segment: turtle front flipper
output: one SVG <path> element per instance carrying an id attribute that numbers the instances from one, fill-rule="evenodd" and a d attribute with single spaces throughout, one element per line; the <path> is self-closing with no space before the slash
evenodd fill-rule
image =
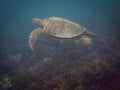
<path id="1" fill-rule="evenodd" d="M 29 41 L 29 46 L 31 50 L 33 50 L 37 39 L 40 33 L 42 33 L 44 31 L 40 28 L 36 29 L 35 29 L 30 33 L 28 43 Z"/>

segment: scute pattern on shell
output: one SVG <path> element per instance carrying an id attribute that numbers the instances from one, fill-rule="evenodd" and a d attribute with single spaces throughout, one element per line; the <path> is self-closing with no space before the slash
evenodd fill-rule
<path id="1" fill-rule="evenodd" d="M 61 38 L 70 38 L 78 36 L 85 32 L 87 29 L 83 27 L 78 24 L 73 22 L 66 19 L 53 17 L 48 18 L 44 19 L 44 27 L 46 28 L 47 32 L 47 34 L 53 36 Z"/>

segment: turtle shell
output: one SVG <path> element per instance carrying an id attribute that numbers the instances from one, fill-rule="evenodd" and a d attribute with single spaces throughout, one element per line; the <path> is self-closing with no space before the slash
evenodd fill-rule
<path id="1" fill-rule="evenodd" d="M 76 23 L 66 19 L 62 18 L 54 17 L 49 17 L 51 18 L 47 18 L 43 20 L 43 25 L 44 23 L 43 27 L 45 30 L 46 34 L 50 35 L 51 36 L 62 38 L 71 38 L 79 36 L 85 32 L 86 31 L 88 30 L 84 27 L 83 27 Z"/>

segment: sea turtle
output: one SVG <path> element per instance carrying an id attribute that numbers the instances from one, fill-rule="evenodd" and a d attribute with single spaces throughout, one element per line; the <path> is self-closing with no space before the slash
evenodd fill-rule
<path id="1" fill-rule="evenodd" d="M 55 17 L 48 17 L 50 18 L 41 19 L 35 18 L 34 17 L 33 22 L 39 26 L 41 27 L 37 29 L 35 29 L 33 30 L 29 37 L 29 46 L 33 51 L 35 44 L 35 43 L 38 37 L 41 33 L 43 33 L 50 36 L 61 38 L 79 38 L 83 44 L 88 45 L 92 44 L 92 40 L 91 37 L 94 36 L 99 36 L 97 35 L 96 34 L 89 31 L 84 27 L 74 22 L 63 18 Z"/>

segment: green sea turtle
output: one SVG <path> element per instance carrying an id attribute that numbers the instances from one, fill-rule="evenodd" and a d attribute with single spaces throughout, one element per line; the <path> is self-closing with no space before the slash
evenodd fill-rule
<path id="1" fill-rule="evenodd" d="M 96 34 L 89 31 L 84 27 L 74 22 L 63 18 L 55 17 L 50 17 L 48 18 L 43 19 L 39 19 L 37 18 L 33 19 L 33 22 L 39 26 L 41 27 L 37 29 L 35 29 L 33 30 L 29 37 L 29 46 L 33 51 L 35 44 L 35 43 L 38 37 L 41 33 L 43 33 L 50 36 L 54 37 L 63 38 L 78 38 L 76 39 L 80 38 L 79 39 L 83 44 L 88 45 L 92 44 L 92 40 L 91 37 L 94 36 L 98 37 L 98 35 L 96 35 Z"/>

